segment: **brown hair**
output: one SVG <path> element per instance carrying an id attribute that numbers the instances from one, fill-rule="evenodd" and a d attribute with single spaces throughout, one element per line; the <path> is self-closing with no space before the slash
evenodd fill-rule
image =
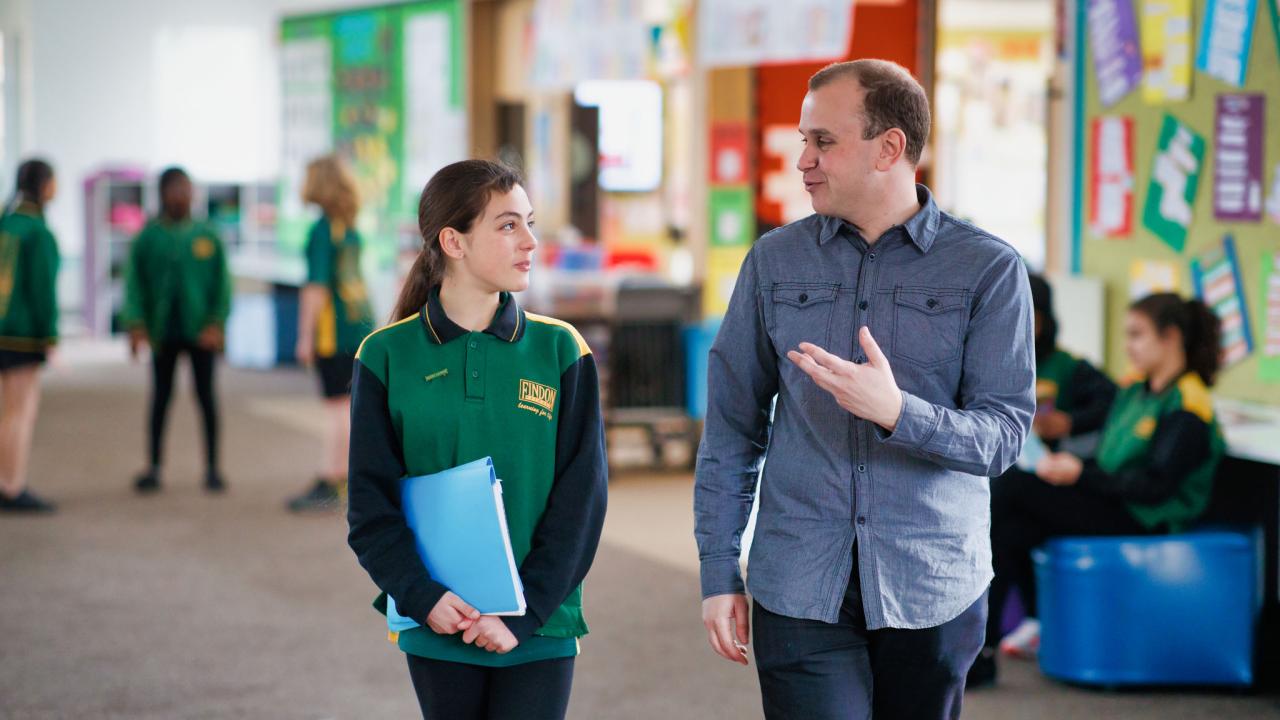
<path id="1" fill-rule="evenodd" d="M 360 203 L 357 185 L 353 174 L 345 162 L 335 155 L 331 154 L 316 158 L 308 164 L 302 192 L 302 201 L 318 205 L 327 217 L 340 223 L 347 229 L 354 227 Z"/>
<path id="2" fill-rule="evenodd" d="M 891 61 L 872 59 L 865 59 L 830 64 L 811 76 L 808 85 L 809 91 L 814 91 L 838 79 L 849 77 L 857 80 L 865 91 L 863 106 L 864 127 L 863 140 L 871 140 L 892 128 L 899 128 L 906 137 L 906 157 L 913 166 L 918 164 L 930 132 L 931 120 L 928 98 L 923 88 L 905 68 Z"/>
<path id="3" fill-rule="evenodd" d="M 446 265 L 445 256 L 440 246 L 439 236 L 446 227 L 466 234 L 484 211 L 493 194 L 505 194 L 522 181 L 518 171 L 502 163 L 486 160 L 465 160 L 443 167 L 428 181 L 420 197 L 418 219 L 423 245 L 407 276 L 391 318 L 393 323 L 420 310 L 426 304 L 431 289 L 443 282 Z"/>
<path id="4" fill-rule="evenodd" d="M 1221 365 L 1221 322 L 1217 315 L 1204 303 L 1197 299 L 1185 300 L 1175 293 L 1157 293 L 1145 297 L 1130 305 L 1130 311 L 1139 312 L 1151 319 L 1158 332 L 1163 333 L 1172 327 L 1178 328 L 1182 335 L 1187 367 L 1198 374 L 1207 386 L 1212 386 L 1216 375 Z"/>

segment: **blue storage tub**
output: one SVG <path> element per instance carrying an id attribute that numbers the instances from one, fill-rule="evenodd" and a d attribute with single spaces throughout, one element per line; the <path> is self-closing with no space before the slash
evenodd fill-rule
<path id="1" fill-rule="evenodd" d="M 1261 603 L 1258 540 L 1257 533 L 1219 530 L 1150 537 L 1075 537 L 1054 539 L 1034 553 L 1041 631 L 1039 663 L 1045 675 L 1071 682 L 1104 685 L 1154 685 L 1171 684 L 1247 686 L 1252 684 L 1254 634 Z"/>

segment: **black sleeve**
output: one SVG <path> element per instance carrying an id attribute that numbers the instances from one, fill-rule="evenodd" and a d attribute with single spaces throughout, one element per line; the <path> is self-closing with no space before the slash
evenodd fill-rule
<path id="1" fill-rule="evenodd" d="M 558 420 L 555 477 L 546 508 L 533 536 L 531 550 L 518 570 L 524 587 L 527 611 L 524 616 L 502 618 L 518 641 L 523 642 L 543 626 L 554 612 L 583 581 L 593 561 L 600 539 L 606 510 L 608 475 L 597 372 L 593 357 L 586 354 L 562 374 L 561 383 L 561 408 Z"/>
<path id="2" fill-rule="evenodd" d="M 426 626 L 429 613 L 448 589 L 432 579 L 417 552 L 414 536 L 403 516 L 400 503 L 400 481 L 406 474 L 402 449 L 390 417 L 385 386 L 363 363 L 357 361 L 353 379 L 349 457 L 348 504 L 349 544 L 376 585 L 396 600 L 398 613 Z"/>
<path id="3" fill-rule="evenodd" d="M 1144 504 L 1155 504 L 1168 499 L 1176 493 L 1190 472 L 1201 466 L 1210 454 L 1211 427 L 1195 414 L 1182 410 L 1163 417 L 1155 428 L 1146 461 L 1113 474 L 1104 472 L 1093 459 L 1086 462 L 1078 483 L 1083 487 L 1102 494 L 1118 497 L 1126 501 Z"/>
<path id="4" fill-rule="evenodd" d="M 1070 389 L 1073 411 L 1069 413 L 1072 421 L 1071 435 L 1086 434 L 1097 430 L 1103 426 L 1108 415 L 1117 390 L 1115 384 L 1103 373 L 1086 361 L 1080 360 L 1070 380 Z"/>

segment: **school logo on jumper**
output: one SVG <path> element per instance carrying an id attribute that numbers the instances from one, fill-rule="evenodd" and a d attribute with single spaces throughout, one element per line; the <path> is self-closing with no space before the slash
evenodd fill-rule
<path id="1" fill-rule="evenodd" d="M 1141 419 L 1136 425 L 1134 429 L 1135 436 L 1144 439 L 1148 439 L 1153 435 L 1157 422 L 1154 417 L 1147 416 Z"/>
<path id="2" fill-rule="evenodd" d="M 549 420 L 552 419 L 552 412 L 554 408 L 557 391 L 551 387 L 525 379 L 520 379 L 518 408 L 532 412 Z"/>
<path id="3" fill-rule="evenodd" d="M 215 252 L 215 247 L 213 241 L 206 237 L 199 237 L 193 242 L 192 251 L 195 258 L 202 260 L 207 259 L 213 256 Z"/>

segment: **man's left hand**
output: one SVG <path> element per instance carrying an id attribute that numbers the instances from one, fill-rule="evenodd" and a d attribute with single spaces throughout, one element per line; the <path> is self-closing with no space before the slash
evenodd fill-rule
<path id="1" fill-rule="evenodd" d="M 903 397 L 895 381 L 888 360 L 868 330 L 864 325 L 859 332 L 859 341 L 868 361 L 864 366 L 842 359 L 811 343 L 801 343 L 798 351 L 788 351 L 788 358 L 802 370 L 821 388 L 831 394 L 842 408 L 858 417 L 871 421 L 891 432 L 895 429 L 902 409 Z"/>

